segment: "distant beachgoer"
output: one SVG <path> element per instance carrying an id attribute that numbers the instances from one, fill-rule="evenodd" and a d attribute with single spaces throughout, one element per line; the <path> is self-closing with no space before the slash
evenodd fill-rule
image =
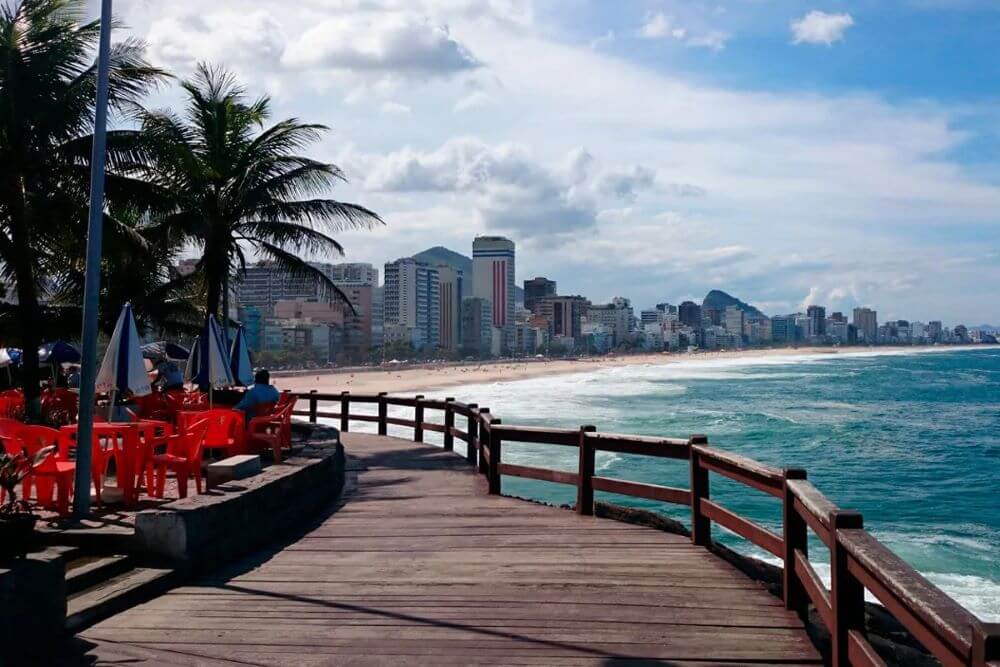
<path id="1" fill-rule="evenodd" d="M 254 385 L 246 391 L 241 401 L 234 406 L 234 409 L 240 410 L 245 413 L 247 420 L 255 416 L 254 410 L 257 406 L 270 403 L 276 403 L 280 397 L 280 393 L 275 387 L 270 384 L 270 378 L 269 371 L 265 369 L 261 369 L 256 372 L 254 380 Z"/>

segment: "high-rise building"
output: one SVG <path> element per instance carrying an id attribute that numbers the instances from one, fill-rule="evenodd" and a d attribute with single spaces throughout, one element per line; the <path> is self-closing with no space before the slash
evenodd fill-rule
<path id="1" fill-rule="evenodd" d="M 557 286 L 556 282 L 543 277 L 536 277 L 530 280 L 525 280 L 523 284 L 524 298 L 524 307 L 528 310 L 534 312 L 534 307 L 538 300 L 557 294 Z"/>
<path id="2" fill-rule="evenodd" d="M 439 302 L 439 317 L 440 347 L 447 350 L 457 350 L 462 343 L 461 334 L 462 315 L 461 308 L 463 293 L 463 272 L 447 265 L 437 265 Z"/>
<path id="3" fill-rule="evenodd" d="M 682 324 L 696 330 L 702 328 L 702 306 L 691 301 L 683 301 L 679 307 L 679 319 Z"/>
<path id="4" fill-rule="evenodd" d="M 334 283 L 357 284 L 377 286 L 379 281 L 378 274 L 378 269 L 367 263 L 342 263 L 338 264 L 324 265 L 324 272 Z"/>
<path id="5" fill-rule="evenodd" d="M 384 296 L 384 286 L 373 287 L 372 300 L 372 326 L 371 333 L 372 347 L 378 348 L 383 346 L 384 342 L 384 316 L 383 312 Z"/>
<path id="6" fill-rule="evenodd" d="M 678 310 L 676 306 L 669 303 L 664 302 L 655 305 L 656 310 L 666 313 L 671 314 L 676 314 Z"/>
<path id="7" fill-rule="evenodd" d="M 791 344 L 797 342 L 797 327 L 796 322 L 799 317 L 798 313 L 789 315 L 771 317 L 771 322 L 772 338 L 775 343 Z"/>
<path id="8" fill-rule="evenodd" d="M 809 327 L 810 337 L 822 337 L 826 335 L 826 309 L 822 306 L 812 305 L 808 306 L 806 315 L 809 321 Z"/>
<path id="9" fill-rule="evenodd" d="M 727 333 L 735 335 L 742 339 L 744 334 L 745 314 L 742 309 L 734 305 L 726 306 L 724 313 L 723 325 Z"/>
<path id="10" fill-rule="evenodd" d="M 403 258 L 385 265 L 385 276 L 383 310 L 383 320 L 385 329 L 393 328 L 395 339 L 409 340 L 418 348 L 437 348 L 440 343 L 440 308 L 438 272 L 436 268 L 409 258 Z M 404 330 L 408 336 L 401 335 Z"/>
<path id="11" fill-rule="evenodd" d="M 537 304 L 538 314 L 547 320 L 550 334 L 552 338 L 569 338 L 576 339 L 581 336 L 582 319 L 590 303 L 583 296 L 557 296 L 543 299 Z"/>
<path id="12" fill-rule="evenodd" d="M 878 333 L 877 312 L 867 307 L 854 308 L 852 322 L 856 328 L 859 337 L 865 344 L 870 345 L 878 343 Z"/>
<path id="13" fill-rule="evenodd" d="M 476 297 L 467 297 L 462 300 L 462 349 L 466 354 L 485 355 L 490 354 L 492 343 L 492 305 L 488 300 Z"/>
<path id="14" fill-rule="evenodd" d="M 943 326 L 941 321 L 930 321 L 927 326 L 926 333 L 929 342 L 942 342 Z"/>
<path id="15" fill-rule="evenodd" d="M 490 301 L 493 309 L 492 320 L 493 326 L 502 332 L 501 350 L 513 349 L 515 316 L 515 244 L 505 237 L 491 236 L 475 237 L 473 244 L 473 275 L 474 284 L 473 295 Z"/>

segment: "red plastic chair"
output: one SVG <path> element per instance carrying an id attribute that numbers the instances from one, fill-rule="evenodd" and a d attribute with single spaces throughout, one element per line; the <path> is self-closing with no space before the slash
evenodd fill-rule
<path id="1" fill-rule="evenodd" d="M 184 432 L 168 438 L 166 453 L 154 455 L 149 463 L 150 467 L 155 469 L 156 477 L 154 495 L 158 498 L 163 498 L 167 471 L 173 472 L 177 480 L 179 498 L 185 498 L 187 494 L 188 477 L 194 476 L 198 494 L 202 493 L 202 454 L 204 442 L 209 429 L 208 421 L 199 421 Z"/>
<path id="2" fill-rule="evenodd" d="M 203 448 L 212 450 L 219 449 L 223 450 L 226 456 L 242 453 L 244 449 L 244 417 L 241 412 L 226 408 L 217 408 L 198 412 L 178 412 L 177 417 L 177 425 L 179 430 L 186 430 L 192 425 L 203 420 L 208 421 L 209 427 Z"/>
<path id="3" fill-rule="evenodd" d="M 281 449 L 290 447 L 290 421 L 293 404 L 286 404 L 284 408 L 278 409 L 274 413 L 255 417 L 250 420 L 247 429 L 247 445 L 248 451 L 271 448 L 274 462 L 280 462 L 282 458 Z"/>
<path id="4" fill-rule="evenodd" d="M 75 474 L 75 463 L 70 459 L 69 442 L 65 435 L 58 430 L 43 426 L 24 426 L 19 435 L 19 440 L 31 457 L 45 447 L 53 446 L 57 448 L 55 453 L 45 458 L 23 481 L 22 498 L 29 499 L 32 485 L 34 485 L 38 504 L 45 508 L 56 508 L 60 515 L 65 516 L 69 514 L 70 499 L 73 489 Z M 55 502 L 53 504 L 53 489 L 58 489 Z"/>
<path id="5" fill-rule="evenodd" d="M 91 476 L 98 504 L 103 504 L 102 490 L 103 480 L 107 473 L 111 460 L 115 461 L 117 485 L 122 489 L 124 498 L 128 503 L 135 499 L 135 488 L 134 461 L 138 453 L 137 437 L 134 427 L 128 423 L 113 423 L 104 421 L 101 417 L 95 416 L 92 438 Z M 76 425 L 69 425 L 62 429 L 71 451 L 78 445 Z"/>
<path id="6" fill-rule="evenodd" d="M 68 419 L 74 420 L 78 412 L 79 397 L 75 392 L 62 388 L 56 388 L 43 391 L 41 398 L 41 405 L 42 415 L 49 418 L 56 413 L 64 413 Z"/>
<path id="7" fill-rule="evenodd" d="M 7 438 L 14 438 L 18 437 L 22 429 L 25 428 L 25 424 L 17 420 L 9 418 L 0 418 L 0 437 Z"/>

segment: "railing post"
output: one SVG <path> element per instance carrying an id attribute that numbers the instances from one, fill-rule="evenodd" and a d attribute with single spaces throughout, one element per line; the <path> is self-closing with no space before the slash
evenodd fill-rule
<path id="1" fill-rule="evenodd" d="M 972 667 L 986 667 L 988 662 L 1000 661 L 1000 623 L 980 623 L 973 625 L 972 658 Z"/>
<path id="2" fill-rule="evenodd" d="M 387 435 L 387 392 L 380 392 L 378 395 L 378 431 L 379 435 L 383 436 Z"/>
<path id="3" fill-rule="evenodd" d="M 501 495 L 501 477 L 499 468 L 501 459 L 501 440 L 494 426 L 501 424 L 501 419 L 492 419 L 489 434 L 489 470 L 488 483 L 490 495 Z"/>
<path id="4" fill-rule="evenodd" d="M 808 600 L 801 582 L 795 572 L 795 550 L 801 551 L 804 556 L 808 556 L 808 542 L 807 525 L 805 521 L 794 508 L 794 495 L 787 484 L 791 480 L 804 480 L 808 477 L 805 469 L 786 469 L 784 473 L 783 506 L 784 567 L 783 572 L 783 594 L 786 609 L 794 611 L 805 621 L 808 610 Z"/>
<path id="5" fill-rule="evenodd" d="M 456 400 L 452 397 L 445 398 L 446 405 L 444 412 L 444 427 L 445 431 L 443 444 L 446 451 L 453 451 L 454 447 L 454 437 L 452 431 L 454 424 L 454 411 L 452 403 Z"/>
<path id="6" fill-rule="evenodd" d="M 835 667 L 845 667 L 849 665 L 848 650 L 848 633 L 852 630 L 865 632 L 865 614 L 864 589 L 862 585 L 848 570 L 848 555 L 840 540 L 839 531 L 843 529 L 863 529 L 863 519 L 860 513 L 852 511 L 836 510 L 831 513 L 829 518 L 831 545 L 831 591 L 830 595 L 833 619 L 833 625 L 831 629 L 832 657 L 831 664 Z"/>
<path id="7" fill-rule="evenodd" d="M 317 390 L 310 390 L 309 405 L 309 421 L 312 423 L 317 423 L 318 419 L 317 413 L 318 411 L 318 401 L 316 396 Z"/>
<path id="8" fill-rule="evenodd" d="M 693 435 L 689 438 L 690 464 L 691 507 L 692 516 L 691 525 L 691 539 L 695 545 L 707 547 L 711 544 L 711 521 L 702 514 L 700 500 L 710 498 L 709 477 L 708 470 L 703 468 L 700 463 L 700 457 L 695 448 L 696 445 L 708 445 L 707 435 Z"/>
<path id="9" fill-rule="evenodd" d="M 340 408 L 341 418 L 341 432 L 349 432 L 350 410 L 350 391 L 343 391 L 341 394 L 341 404 Z"/>
<path id="10" fill-rule="evenodd" d="M 479 472 L 484 475 L 488 474 L 488 467 L 489 461 L 483 456 L 482 449 L 484 433 L 484 429 L 480 426 L 479 433 L 479 437 L 477 440 L 478 448 L 477 446 L 478 454 Z M 480 419 L 484 421 L 488 424 L 491 419 L 490 410 L 487 406 L 480 410 Z M 490 430 L 487 426 L 485 430 L 486 444 L 490 446 L 489 437 Z"/>
<path id="11" fill-rule="evenodd" d="M 474 466 L 477 464 L 478 438 L 478 421 L 475 413 L 478 409 L 478 404 L 472 403 L 468 405 L 469 410 L 469 414 L 467 422 L 467 450 L 466 457 L 468 463 Z"/>
<path id="12" fill-rule="evenodd" d="M 424 407 L 421 401 L 424 399 L 424 395 L 416 395 L 414 403 L 414 442 L 424 442 L 424 430 L 423 426 L 424 412 Z"/>
<path id="13" fill-rule="evenodd" d="M 593 478 L 595 471 L 595 451 L 586 434 L 596 432 L 596 427 L 592 425 L 585 425 L 580 428 L 578 444 L 579 454 L 578 479 L 578 494 L 576 506 L 577 513 L 581 515 L 592 516 L 594 512 L 594 499 Z"/>

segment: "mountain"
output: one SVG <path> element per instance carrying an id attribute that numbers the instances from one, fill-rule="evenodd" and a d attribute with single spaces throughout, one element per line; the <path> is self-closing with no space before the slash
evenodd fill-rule
<path id="1" fill-rule="evenodd" d="M 714 309 L 723 311 L 729 306 L 735 306 L 743 310 L 748 319 L 767 319 L 767 316 L 757 308 L 734 297 L 725 292 L 718 290 L 712 290 L 706 296 L 702 305 L 703 309 Z"/>
<path id="2" fill-rule="evenodd" d="M 436 246 L 413 255 L 413 259 L 422 262 L 433 265 L 444 264 L 461 271 L 468 280 L 472 275 L 473 263 L 472 259 L 460 253 L 451 250 L 442 246 Z"/>
<path id="3" fill-rule="evenodd" d="M 435 246 L 412 256 L 415 260 L 433 265 L 443 264 L 462 271 L 470 291 L 473 272 L 473 262 L 471 258 L 442 246 Z M 515 302 L 523 302 L 524 298 L 522 287 L 515 285 Z"/>

